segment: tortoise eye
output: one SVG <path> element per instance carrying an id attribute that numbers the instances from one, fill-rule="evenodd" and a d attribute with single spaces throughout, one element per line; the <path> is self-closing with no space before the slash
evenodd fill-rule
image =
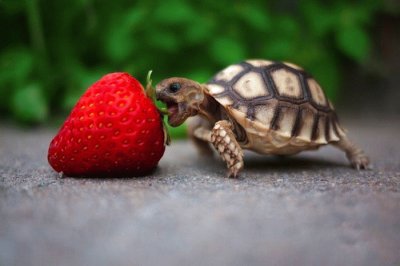
<path id="1" fill-rule="evenodd" d="M 181 85 L 178 83 L 173 83 L 169 86 L 169 90 L 174 93 L 175 93 L 181 89 Z"/>

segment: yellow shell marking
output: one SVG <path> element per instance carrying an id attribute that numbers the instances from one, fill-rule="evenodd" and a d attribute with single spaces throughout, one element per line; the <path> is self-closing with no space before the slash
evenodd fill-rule
<path id="1" fill-rule="evenodd" d="M 303 70 L 303 68 L 295 64 L 288 62 L 283 62 L 284 64 L 288 66 L 297 70 Z"/>
<path id="2" fill-rule="evenodd" d="M 263 96 L 267 96 L 269 93 L 267 89 L 265 87 L 265 83 L 262 77 L 259 73 L 253 72 L 249 72 L 241 77 L 233 86 L 233 89 L 244 98 L 248 99 L 252 99 L 256 97 Z"/>
<path id="3" fill-rule="evenodd" d="M 321 106 L 325 106 L 327 105 L 327 101 L 321 88 L 317 82 L 313 79 L 309 79 L 308 82 L 310 90 L 311 96 L 315 103 Z"/>
<path id="4" fill-rule="evenodd" d="M 216 84 L 209 84 L 208 83 L 207 88 L 210 94 L 214 95 L 217 94 L 221 93 L 225 90 L 224 87 Z"/>
<path id="5" fill-rule="evenodd" d="M 218 80 L 222 80 L 229 81 L 235 76 L 242 71 L 243 71 L 244 68 L 242 66 L 238 65 L 232 65 L 224 69 L 217 74 L 215 78 Z"/>
<path id="6" fill-rule="evenodd" d="M 302 89 L 297 76 L 293 73 L 285 69 L 281 69 L 271 73 L 272 76 L 275 84 L 280 95 L 285 96 L 296 98 L 302 98 Z"/>
<path id="7" fill-rule="evenodd" d="M 291 137 L 292 130 L 294 126 L 297 116 L 297 110 L 293 108 L 285 107 L 281 107 L 279 121 L 277 122 L 278 130 L 280 134 L 286 137 Z"/>
<path id="8" fill-rule="evenodd" d="M 277 103 L 277 101 L 275 100 L 271 100 L 268 105 L 257 106 L 255 109 L 255 119 L 267 128 L 270 128 L 270 124 L 275 112 L 274 110 L 275 110 Z"/>
<path id="9" fill-rule="evenodd" d="M 266 60 L 254 59 L 250 60 L 247 60 L 245 61 L 255 67 L 261 67 L 268 66 L 274 63 L 274 62 Z"/>
<path id="10" fill-rule="evenodd" d="M 312 141 L 311 140 L 311 136 L 313 127 L 314 119 L 315 114 L 313 112 L 306 109 L 303 109 L 302 111 L 302 115 L 301 119 L 302 123 L 301 124 L 301 128 L 299 129 L 298 138 L 308 142 Z"/>

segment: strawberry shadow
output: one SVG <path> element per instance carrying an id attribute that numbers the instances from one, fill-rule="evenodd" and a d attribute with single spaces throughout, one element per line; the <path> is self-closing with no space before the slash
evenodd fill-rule
<path id="1" fill-rule="evenodd" d="M 118 181 L 143 180 L 150 179 L 154 178 L 155 174 L 159 171 L 159 167 L 157 165 L 157 167 L 149 171 L 143 172 L 138 174 L 122 173 L 100 173 L 93 175 L 68 175 L 57 173 L 54 174 L 63 179 L 87 180 L 107 181 L 120 180 Z"/>

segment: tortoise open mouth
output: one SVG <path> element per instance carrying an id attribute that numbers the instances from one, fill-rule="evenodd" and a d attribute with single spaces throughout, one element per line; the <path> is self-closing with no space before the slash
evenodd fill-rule
<path id="1" fill-rule="evenodd" d="M 182 112 L 180 112 L 180 108 L 179 104 L 175 103 L 169 103 L 171 104 L 167 104 L 168 114 L 168 122 L 170 125 L 175 127 L 181 125 L 184 121 L 185 119 L 182 117 L 184 116 Z"/>
<path id="2" fill-rule="evenodd" d="M 180 125 L 186 120 L 187 116 L 187 108 L 185 103 L 183 102 L 177 102 L 177 100 L 162 89 L 157 88 L 157 92 L 156 95 L 157 99 L 161 101 L 166 104 L 167 108 L 168 118 L 168 122 L 171 126 L 176 127 Z"/>
<path id="3" fill-rule="evenodd" d="M 169 97 L 163 93 L 157 93 L 156 96 L 157 100 L 159 100 L 166 104 L 167 105 L 167 109 L 168 113 L 169 116 L 177 112 L 178 112 L 179 108 L 178 103 L 173 99 Z"/>
<path id="4" fill-rule="evenodd" d="M 179 112 L 179 107 L 178 103 L 177 103 L 173 101 L 170 101 L 166 102 L 168 113 L 169 116 L 175 114 Z"/>
<path id="5" fill-rule="evenodd" d="M 179 103 L 175 102 L 173 99 L 169 98 L 162 99 L 162 101 L 167 105 L 168 117 L 168 123 L 172 126 L 178 126 L 183 123 L 184 120 L 181 112 L 182 108 Z"/>

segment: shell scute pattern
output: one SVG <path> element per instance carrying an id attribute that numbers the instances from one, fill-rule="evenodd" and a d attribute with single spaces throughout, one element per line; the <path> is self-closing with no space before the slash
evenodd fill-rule
<path id="1" fill-rule="evenodd" d="M 284 138 L 291 139 L 293 143 L 315 143 L 316 145 L 325 144 L 331 141 L 338 141 L 344 133 L 338 122 L 332 105 L 326 97 L 319 84 L 299 66 L 289 63 L 285 63 L 262 60 L 249 60 L 228 67 L 217 74 L 212 80 L 207 83 L 208 93 L 227 109 L 234 119 L 247 130 L 250 128 L 262 131 L 259 135 L 267 131 Z"/>
<path id="2" fill-rule="evenodd" d="M 276 70 L 272 72 L 271 73 L 272 78 L 277 91 L 280 96 L 285 97 L 302 100 L 303 98 L 304 100 L 303 90 L 300 81 L 300 79 L 297 74 L 292 71 L 288 70 L 289 69 L 281 68 L 283 69 Z"/>
<path id="3" fill-rule="evenodd" d="M 238 94 L 244 99 L 252 101 L 251 100 L 257 97 L 268 96 L 269 92 L 265 87 L 264 81 L 262 76 L 260 73 L 254 72 L 249 72 L 240 77 L 240 78 L 233 86 L 234 91 Z"/>

